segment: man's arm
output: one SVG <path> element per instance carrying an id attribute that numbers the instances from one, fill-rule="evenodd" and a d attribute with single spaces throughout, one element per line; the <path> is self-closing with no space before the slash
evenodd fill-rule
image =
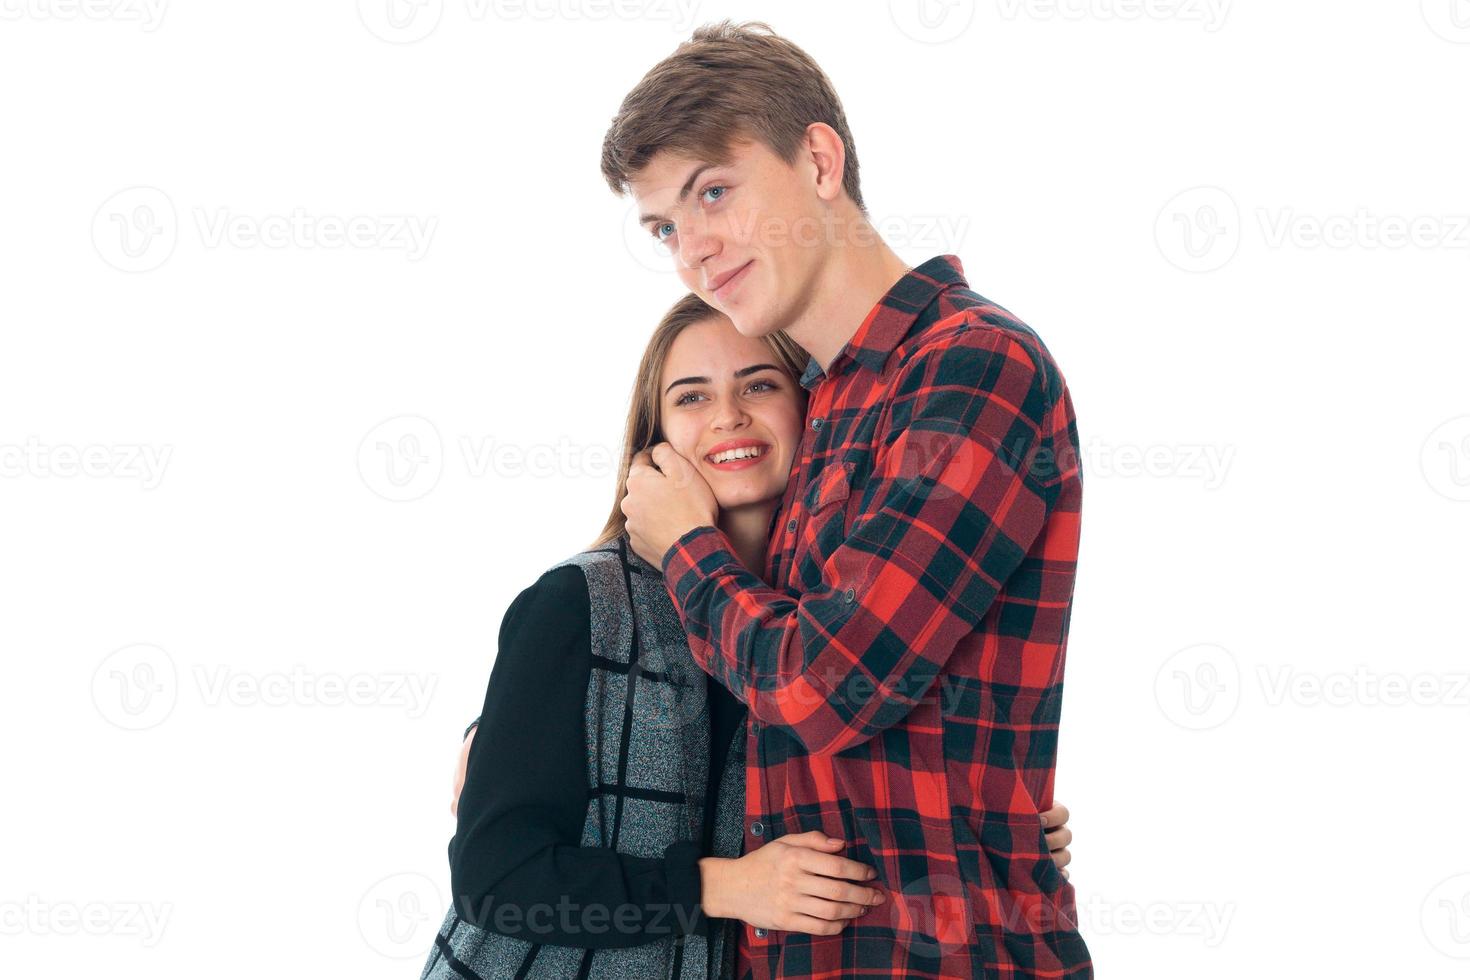
<path id="1" fill-rule="evenodd" d="M 784 590 L 769 588 L 740 564 L 722 531 L 702 526 L 682 535 L 663 557 L 666 580 L 701 667 L 745 702 L 759 721 L 783 727 L 813 753 L 837 753 L 860 743 L 902 720 L 925 695 L 961 639 L 973 631 L 1036 540 L 1056 497 L 1057 461 L 1035 451 L 1049 448 L 1059 374 L 1044 371 L 1030 351 L 1001 331 L 968 328 L 915 354 L 899 373 L 890 407 L 892 422 L 871 474 L 876 496 L 859 522 L 823 565 L 821 586 L 794 599 Z"/>

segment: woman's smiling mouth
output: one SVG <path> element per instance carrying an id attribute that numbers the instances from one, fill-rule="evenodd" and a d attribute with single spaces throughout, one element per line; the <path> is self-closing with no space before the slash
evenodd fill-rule
<path id="1" fill-rule="evenodd" d="M 744 440 L 737 443 L 728 443 L 717 446 L 716 451 L 706 454 L 704 458 L 715 469 L 723 471 L 731 471 L 743 469 L 757 464 L 767 456 L 771 448 L 769 444 L 748 440 Z"/>

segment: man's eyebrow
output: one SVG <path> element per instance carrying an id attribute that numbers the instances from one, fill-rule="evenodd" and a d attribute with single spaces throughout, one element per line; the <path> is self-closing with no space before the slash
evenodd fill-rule
<path id="1" fill-rule="evenodd" d="M 682 203 L 688 195 L 693 185 L 701 173 L 718 165 L 712 162 L 702 164 L 690 173 L 682 187 L 677 199 L 677 203 Z M 650 213 L 640 214 L 639 225 L 654 221 L 664 221 L 664 216 Z"/>
<path id="2" fill-rule="evenodd" d="M 776 365 L 765 363 L 741 368 L 733 373 L 733 377 L 737 379 L 745 377 L 763 370 L 781 370 Z M 710 384 L 710 378 L 701 376 L 699 377 L 687 377 L 676 380 L 669 385 L 665 392 L 666 395 L 675 387 L 682 384 Z"/>

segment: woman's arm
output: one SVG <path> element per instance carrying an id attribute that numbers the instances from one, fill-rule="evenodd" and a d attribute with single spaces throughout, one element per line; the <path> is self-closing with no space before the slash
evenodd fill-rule
<path id="1" fill-rule="evenodd" d="M 659 859 L 621 854 L 610 848 L 580 846 L 588 799 L 584 704 L 591 665 L 588 593 L 582 570 L 566 565 L 549 572 L 517 597 L 503 619 L 497 656 L 469 756 L 458 808 L 457 832 L 449 846 L 453 900 L 462 917 L 487 930 L 533 942 L 582 947 L 628 947 L 667 935 L 689 932 L 701 925 L 698 841 L 675 842 Z"/>

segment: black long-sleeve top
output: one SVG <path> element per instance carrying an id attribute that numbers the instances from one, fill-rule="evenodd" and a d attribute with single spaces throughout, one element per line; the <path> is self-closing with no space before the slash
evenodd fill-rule
<path id="1" fill-rule="evenodd" d="M 702 841 L 677 841 L 659 859 L 620 854 L 611 848 L 579 846 L 588 803 L 584 702 L 592 666 L 586 575 L 575 565 L 550 570 L 515 598 L 502 620 L 498 647 L 457 810 L 457 832 L 448 846 L 454 902 L 464 918 L 480 927 L 527 941 L 590 948 L 627 947 L 690 928 L 706 934 L 710 924 L 700 910 L 699 858 L 712 852 L 714 801 L 730 740 L 744 717 L 744 706 L 715 680 L 709 683 L 711 753 Z M 593 908 L 619 912 L 601 917 L 602 929 L 585 926 L 580 911 Z M 525 911 L 541 904 L 553 909 L 570 904 L 569 916 L 553 911 L 531 917 Z"/>

